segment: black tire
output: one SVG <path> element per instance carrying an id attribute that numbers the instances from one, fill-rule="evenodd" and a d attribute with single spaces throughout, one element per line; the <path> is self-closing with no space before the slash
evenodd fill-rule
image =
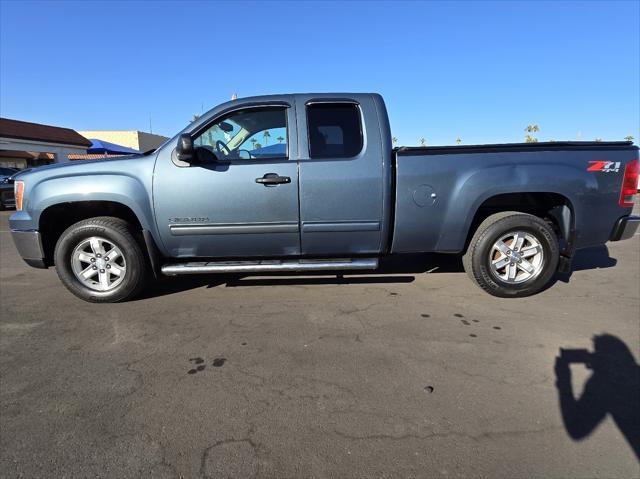
<path id="1" fill-rule="evenodd" d="M 74 224 L 65 230 L 57 241 L 54 254 L 54 259 L 57 273 L 61 281 L 69 291 L 81 299 L 89 302 L 102 303 L 108 303 L 124 301 L 131 299 L 145 287 L 148 276 L 148 266 L 146 257 L 139 243 L 134 237 L 132 228 L 129 223 L 119 218 L 111 217 L 94 217 Z M 126 271 L 121 282 L 111 290 L 105 291 L 97 291 L 85 285 L 76 277 L 72 267 L 72 254 L 77 245 L 93 236 L 101 237 L 114 244 L 119 248 L 126 263 Z"/>
<path id="2" fill-rule="evenodd" d="M 463 258 L 463 266 L 470 278 L 481 288 L 490 294 L 499 297 L 525 297 L 538 293 L 550 282 L 556 271 L 559 259 L 559 244 L 557 236 L 552 227 L 545 221 L 534 215 L 517 212 L 502 212 L 490 216 L 479 225 L 474 234 Z M 492 271 L 490 258 L 493 246 L 499 239 L 513 231 L 523 231 L 533 236 L 541 246 L 543 253 L 538 273 L 529 279 L 519 283 L 510 283 L 502 279 Z"/>

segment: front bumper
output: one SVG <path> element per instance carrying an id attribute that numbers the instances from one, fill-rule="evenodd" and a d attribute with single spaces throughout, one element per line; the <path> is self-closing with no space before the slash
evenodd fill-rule
<path id="1" fill-rule="evenodd" d="M 624 216 L 618 220 L 616 224 L 610 237 L 610 241 L 616 241 L 629 239 L 633 237 L 638 229 L 640 225 L 640 216 Z"/>
<path id="2" fill-rule="evenodd" d="M 37 231 L 24 231 L 12 230 L 11 232 L 14 243 L 20 255 L 26 263 L 33 267 L 40 268 L 47 268 L 44 255 L 40 233 Z"/>

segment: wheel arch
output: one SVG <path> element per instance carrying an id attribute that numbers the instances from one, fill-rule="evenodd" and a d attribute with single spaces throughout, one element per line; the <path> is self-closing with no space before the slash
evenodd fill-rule
<path id="1" fill-rule="evenodd" d="M 38 228 L 40 232 L 46 266 L 54 265 L 53 255 L 56 243 L 64 231 L 72 225 L 80 221 L 99 216 L 109 216 L 122 219 L 132 225 L 134 236 L 147 253 L 147 249 L 143 235 L 144 226 L 134 211 L 128 206 L 120 202 L 105 200 L 88 200 L 54 204 L 46 208 L 41 212 L 38 222 Z"/>
<path id="2" fill-rule="evenodd" d="M 561 241 L 561 251 L 563 255 L 571 256 L 575 239 L 575 211 L 572 201 L 566 196 L 556 192 L 541 191 L 537 192 L 514 192 L 497 194 L 484 199 L 475 208 L 467 221 L 467 231 L 464 246 L 465 252 L 477 228 L 483 221 L 493 214 L 508 211 L 515 211 L 535 215 L 552 224 L 555 231 Z"/>

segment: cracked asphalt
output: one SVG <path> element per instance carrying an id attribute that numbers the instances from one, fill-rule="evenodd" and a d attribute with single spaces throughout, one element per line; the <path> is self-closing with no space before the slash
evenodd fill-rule
<path id="1" fill-rule="evenodd" d="M 592 338 L 607 332 L 628 346 L 637 364 L 640 357 L 640 237 L 579 253 L 574 272 L 535 297 L 512 300 L 493 298 L 472 285 L 456 260 L 446 257 L 405 258 L 373 276 L 204 277 L 163 281 L 141 300 L 116 305 L 94 305 L 77 300 L 59 284 L 54 270 L 29 269 L 18 257 L 8 233 L 8 212 L 0 213 L 0 477 L 223 478 L 563 477 L 640 477 L 638 457 L 610 414 L 579 439 L 564 426 L 553 367 L 560 348 L 593 348 Z M 593 372 L 580 363 L 570 366 L 576 397 Z M 637 389 L 619 400 L 638 411 L 640 400 Z"/>

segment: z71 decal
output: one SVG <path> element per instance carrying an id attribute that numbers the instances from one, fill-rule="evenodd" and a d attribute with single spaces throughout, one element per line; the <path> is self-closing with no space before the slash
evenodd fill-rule
<path id="1" fill-rule="evenodd" d="M 592 165 L 588 167 L 587 171 L 598 171 L 607 173 L 611 172 L 618 173 L 622 162 L 618 162 L 599 160 L 588 161 Z"/>

